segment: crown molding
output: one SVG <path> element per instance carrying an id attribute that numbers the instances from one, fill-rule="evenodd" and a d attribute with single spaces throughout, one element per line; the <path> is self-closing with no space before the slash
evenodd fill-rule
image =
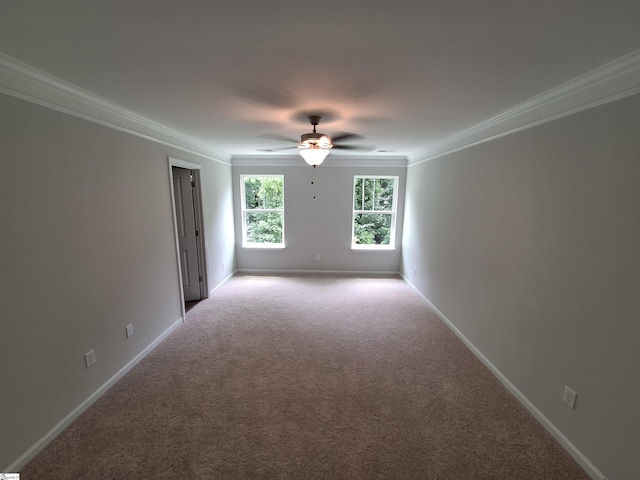
<path id="1" fill-rule="evenodd" d="M 594 107 L 640 93 L 640 53 L 639 49 L 549 90 L 480 123 L 406 157 L 340 157 L 329 157 L 323 165 L 328 166 L 360 167 L 391 166 L 410 166 L 427 161 Z M 247 156 L 232 157 L 228 153 L 179 132 L 4 54 L 0 53 L 0 92 L 27 101 L 96 123 L 110 128 L 226 164 L 261 166 L 295 166 L 299 164 L 297 157 Z"/>
<path id="2" fill-rule="evenodd" d="M 349 156 L 337 156 L 329 155 L 325 160 L 318 168 L 335 167 L 353 167 L 357 168 L 372 167 L 407 167 L 407 159 L 404 157 L 371 157 Z M 246 156 L 233 156 L 231 160 L 232 166 L 237 167 L 310 167 L 299 155 L 275 156 L 265 155 L 261 156 L 257 155 L 250 155 Z"/>
<path id="3" fill-rule="evenodd" d="M 408 156 L 409 166 L 430 160 L 504 136 L 620 99 L 640 93 L 640 49 L 639 49 L 540 94 L 476 125 Z"/>
<path id="4" fill-rule="evenodd" d="M 0 92 L 30 102 L 67 114 L 74 116 L 123 132 L 223 163 L 229 164 L 231 155 L 136 113 L 90 92 L 4 54 L 0 52 Z"/>

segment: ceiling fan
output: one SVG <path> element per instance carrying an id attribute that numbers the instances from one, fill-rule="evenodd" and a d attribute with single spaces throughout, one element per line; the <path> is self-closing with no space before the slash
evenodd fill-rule
<path id="1" fill-rule="evenodd" d="M 308 133 L 302 134 L 299 142 L 293 139 L 270 134 L 262 135 L 263 138 L 267 138 L 294 143 L 297 145 L 275 149 L 260 149 L 260 151 L 277 151 L 295 148 L 298 148 L 300 154 L 309 165 L 315 167 L 321 164 L 332 149 L 350 150 L 371 151 L 371 147 L 340 144 L 341 141 L 350 140 L 357 140 L 363 138 L 361 135 L 350 133 L 339 133 L 331 137 L 323 133 L 317 132 L 316 128 L 322 117 L 319 115 L 309 115 L 308 118 L 313 127 L 313 131 Z"/>

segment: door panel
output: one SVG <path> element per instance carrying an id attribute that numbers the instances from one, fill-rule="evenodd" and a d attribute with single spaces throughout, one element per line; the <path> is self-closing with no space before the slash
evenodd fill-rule
<path id="1" fill-rule="evenodd" d="M 201 299 L 200 282 L 198 266 L 198 254 L 194 204 L 191 171 L 186 169 L 174 167 L 172 171 L 173 175 L 174 197 L 175 201 L 176 223 L 178 238 L 184 297 L 186 301 L 197 300 Z"/>

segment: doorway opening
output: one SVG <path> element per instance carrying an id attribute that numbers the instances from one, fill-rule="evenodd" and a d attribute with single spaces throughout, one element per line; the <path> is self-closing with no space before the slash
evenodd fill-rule
<path id="1" fill-rule="evenodd" d="M 169 162 L 171 178 L 171 191 L 172 195 L 177 255 L 177 263 L 180 282 L 180 296 L 182 307 L 183 321 L 187 311 L 201 300 L 208 297 L 208 286 L 206 270 L 206 260 L 202 208 L 202 203 L 200 177 L 200 165 L 169 158 Z"/>

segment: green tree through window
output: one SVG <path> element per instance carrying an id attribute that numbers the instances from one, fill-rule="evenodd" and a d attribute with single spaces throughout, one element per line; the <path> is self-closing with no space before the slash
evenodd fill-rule
<path id="1" fill-rule="evenodd" d="M 284 175 L 247 176 L 241 176 L 242 198 L 243 233 L 243 246 L 274 246 L 279 247 L 284 246 Z"/>
<path id="2" fill-rule="evenodd" d="M 363 247 L 368 248 L 393 248 L 395 235 L 396 201 L 396 187 L 399 177 L 359 176 L 354 176 L 353 226 L 352 243 L 353 248 Z"/>

